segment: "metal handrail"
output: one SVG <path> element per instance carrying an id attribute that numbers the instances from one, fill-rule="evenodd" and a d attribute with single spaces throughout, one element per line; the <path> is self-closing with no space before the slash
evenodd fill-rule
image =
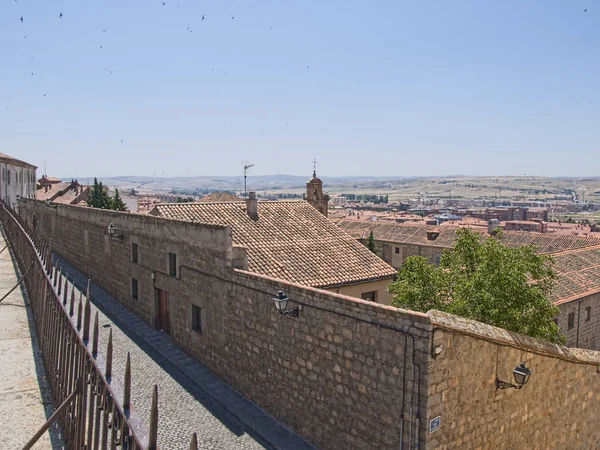
<path id="1" fill-rule="evenodd" d="M 157 450 L 158 406 L 156 384 L 153 391 L 150 429 L 146 428 L 130 404 L 131 371 L 129 364 L 125 372 L 124 387 L 112 373 L 112 329 L 105 358 L 97 351 L 99 335 L 97 313 L 95 318 L 92 339 L 89 338 L 91 317 L 89 281 L 84 301 L 83 292 L 79 291 L 79 307 L 74 314 L 75 286 L 71 288 L 70 305 L 68 299 L 68 279 L 52 265 L 52 255 L 50 249 L 38 235 L 32 238 L 5 204 L 1 203 L 0 216 L 8 243 L 20 268 L 29 267 L 22 275 L 17 286 L 24 280 L 31 304 L 40 342 L 40 346 L 53 401 L 58 408 L 50 419 L 61 424 L 67 448 L 112 448 Z M 30 442 L 40 437 L 50 425 L 47 421 Z"/>

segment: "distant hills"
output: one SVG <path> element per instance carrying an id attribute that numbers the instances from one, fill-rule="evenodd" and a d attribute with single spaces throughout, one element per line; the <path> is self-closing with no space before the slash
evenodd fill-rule
<path id="1" fill-rule="evenodd" d="M 146 176 L 120 176 L 118 177 L 98 177 L 103 184 L 112 188 L 117 187 L 121 190 L 128 190 L 132 189 L 146 191 L 175 191 L 190 192 L 208 190 L 216 190 L 239 191 L 243 190 L 243 176 L 226 176 L 170 177 L 166 178 Z M 263 175 L 259 176 L 248 176 L 247 182 L 248 190 L 257 190 L 304 189 L 310 177 L 287 175 Z M 358 183 L 362 186 L 376 188 L 391 187 L 399 181 L 408 179 L 412 177 L 320 177 L 325 186 L 340 188 L 346 186 L 353 187 Z M 79 182 L 83 184 L 93 184 L 93 178 L 79 178 Z"/>

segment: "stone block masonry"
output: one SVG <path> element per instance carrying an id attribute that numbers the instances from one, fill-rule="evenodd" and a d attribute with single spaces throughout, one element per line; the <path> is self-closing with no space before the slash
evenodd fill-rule
<path id="1" fill-rule="evenodd" d="M 563 347 L 432 310 L 427 314 L 404 311 L 243 271 L 244 248 L 232 248 L 230 228 L 70 206 L 51 208 L 42 203 L 24 199 L 19 204 L 21 219 L 52 243 L 53 249 L 150 325 L 169 329 L 172 340 L 238 390 L 321 449 L 429 449 L 524 448 L 595 448 L 598 435 L 596 421 L 600 414 L 600 354 L 595 351 Z M 527 385 L 520 389 L 497 390 L 496 378 L 512 383 L 512 369 L 524 360 L 533 372 Z M 289 295 L 291 307 L 303 306 L 298 318 L 279 315 L 272 300 L 279 290 Z M 107 226 L 114 222 L 119 237 L 108 237 Z M 137 260 L 132 248 L 137 244 Z"/>
<path id="2" fill-rule="evenodd" d="M 318 447 L 325 449 L 386 449 L 409 448 L 409 442 L 425 443 L 425 428 L 416 416 L 425 414 L 430 331 L 429 320 L 425 314 L 408 312 L 235 269 L 242 249 L 232 247 L 231 231 L 228 227 L 190 223 L 147 216 L 60 205 L 52 209 L 41 202 L 25 200 L 20 204 L 20 217 L 33 233 L 33 224 L 57 254 L 71 263 L 125 306 L 152 326 L 165 328 L 166 319 L 171 337 L 181 348 L 204 364 L 240 392 L 275 416 Z M 290 297 L 292 305 L 303 305 L 299 318 L 279 315 L 272 300 L 281 289 Z M 109 223 L 116 225 L 115 238 L 108 235 Z M 137 299 L 132 288 L 131 279 L 137 280 Z M 164 298 L 166 293 L 168 300 L 165 314 Z"/>
<path id="3" fill-rule="evenodd" d="M 429 313 L 434 329 L 434 345 L 440 346 L 441 352 L 430 364 L 428 383 L 427 422 L 439 419 L 439 430 L 428 434 L 428 448 L 459 449 L 481 449 L 485 448 L 508 449 L 598 449 L 598 418 L 600 414 L 600 354 L 594 351 L 563 347 L 436 311 Z M 527 384 L 521 389 L 496 389 L 496 378 L 514 384 L 512 371 L 521 362 L 525 362 L 532 373 Z"/>

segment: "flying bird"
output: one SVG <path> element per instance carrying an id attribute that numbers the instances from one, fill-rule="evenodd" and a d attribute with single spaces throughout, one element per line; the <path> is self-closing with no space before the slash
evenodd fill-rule
<path id="1" fill-rule="evenodd" d="M 204 21 L 205 20 L 205 16 L 203 15 L 201 20 Z"/>
<path id="2" fill-rule="evenodd" d="M 121 143 L 123 143 L 123 140 L 121 140 Z"/>
<path id="3" fill-rule="evenodd" d="M 22 15 L 20 18 L 21 23 L 23 23 L 24 20 Z"/>
<path id="4" fill-rule="evenodd" d="M 232 20 L 236 19 L 234 18 L 236 17 L 232 16 Z"/>
<path id="5" fill-rule="evenodd" d="M 42 96 L 46 97 L 46 94 L 45 94 Z"/>
<path id="6" fill-rule="evenodd" d="M 106 30 L 105 28 L 102 32 L 104 33 Z"/>
<path id="7" fill-rule="evenodd" d="M 34 75 L 33 71 L 32 73 L 31 71 L 31 75 Z"/>
<path id="8" fill-rule="evenodd" d="M 584 12 L 587 12 L 587 9 L 584 9 Z"/>
<path id="9" fill-rule="evenodd" d="M 63 13 L 61 12 L 60 11 L 59 18 L 62 18 L 63 17 Z"/>

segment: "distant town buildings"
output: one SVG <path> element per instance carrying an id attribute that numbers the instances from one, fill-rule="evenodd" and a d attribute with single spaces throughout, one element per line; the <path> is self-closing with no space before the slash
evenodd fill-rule
<path id="1" fill-rule="evenodd" d="M 5 154 L 0 153 L 0 165 L 1 169 L 0 176 L 0 199 L 10 206 L 14 206 L 17 199 L 21 197 L 26 198 L 35 198 L 36 190 L 36 171 L 37 167 L 28 163 L 17 159 Z"/>

